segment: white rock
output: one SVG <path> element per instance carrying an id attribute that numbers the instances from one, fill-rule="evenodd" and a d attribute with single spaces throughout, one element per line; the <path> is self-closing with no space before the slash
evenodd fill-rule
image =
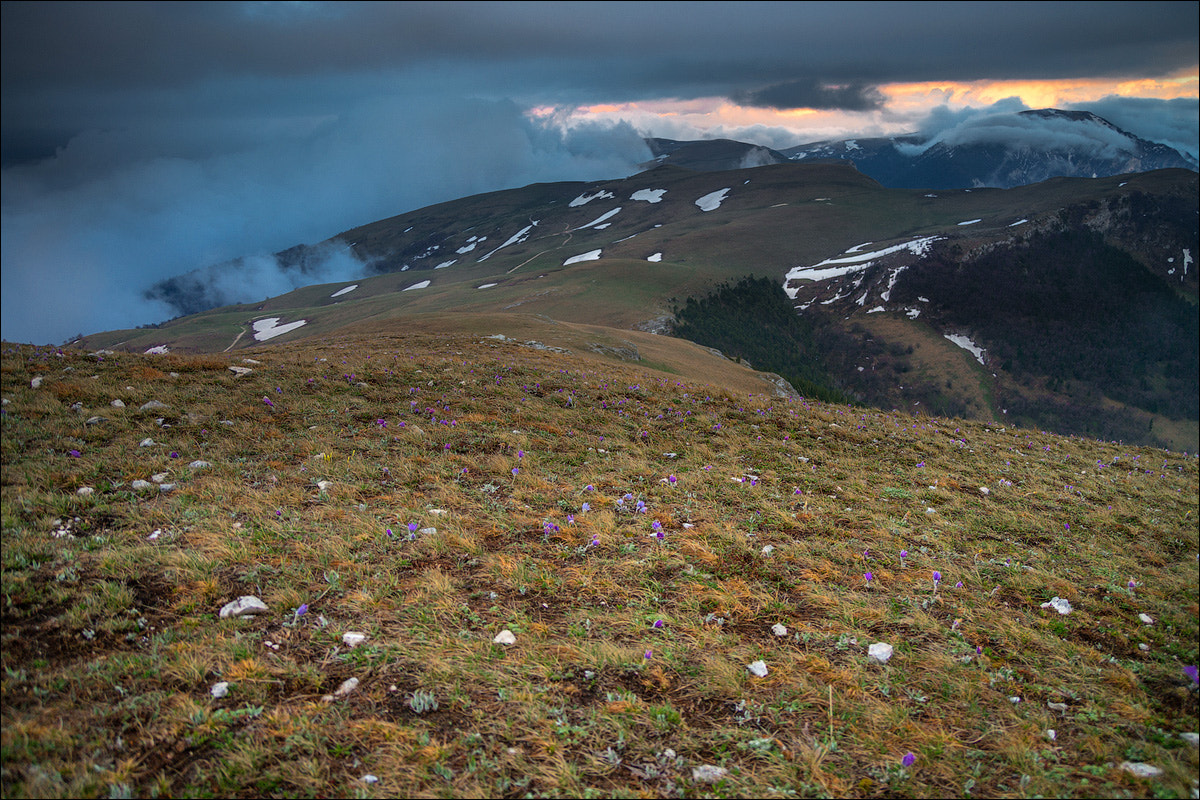
<path id="1" fill-rule="evenodd" d="M 343 634 L 342 640 L 348 647 L 353 648 L 364 642 L 368 638 L 367 634 L 354 631 L 349 631 Z"/>
<path id="2" fill-rule="evenodd" d="M 249 616 L 268 611 L 268 606 L 258 597 L 250 595 L 245 595 L 227 604 L 220 611 L 218 615 L 222 618 Z"/>
<path id="3" fill-rule="evenodd" d="M 44 376 L 36 376 L 30 381 L 31 388 L 35 389 L 40 388 L 44 380 Z"/>
<path id="4" fill-rule="evenodd" d="M 765 557 L 770 555 L 774 551 L 775 547 L 769 544 L 762 548 L 761 554 Z"/>
<path id="5" fill-rule="evenodd" d="M 164 483 L 169 476 L 169 472 L 162 472 L 151 475 L 151 480 L 155 483 L 159 484 Z"/>
<path id="6" fill-rule="evenodd" d="M 332 695 L 326 695 L 321 699 L 328 704 L 340 697 L 345 697 L 354 691 L 360 683 L 358 678 L 353 677 L 344 681 Z"/>
<path id="7" fill-rule="evenodd" d="M 1041 608 L 1052 608 L 1061 615 L 1069 615 L 1073 610 L 1071 605 L 1067 599 L 1062 598 L 1055 596 L 1051 601 L 1041 604 Z"/>
<path id="8" fill-rule="evenodd" d="M 326 492 L 332 485 L 330 481 L 322 480 L 317 482 L 317 486 L 318 490 L 322 492 Z"/>
<path id="9" fill-rule="evenodd" d="M 985 496 L 990 494 L 990 490 L 988 487 L 984 486 L 983 487 L 979 487 L 979 492 Z"/>
<path id="10" fill-rule="evenodd" d="M 881 642 L 877 642 L 869 646 L 868 651 L 868 658 L 880 664 L 886 663 L 892 656 L 894 652 L 893 646 L 887 643 Z"/>
<path id="11" fill-rule="evenodd" d="M 1180 738 L 1195 747 L 1200 747 L 1200 733 L 1194 732 L 1184 732 L 1179 734 Z"/>
<path id="12" fill-rule="evenodd" d="M 152 447 L 156 444 L 152 438 L 148 437 L 139 442 L 139 447 Z"/>
<path id="13" fill-rule="evenodd" d="M 1055 729 L 1047 729 L 1045 732 L 1046 737 L 1051 741 L 1056 741 L 1057 734 Z"/>
<path id="14" fill-rule="evenodd" d="M 211 467 L 211 463 L 203 460 L 195 460 L 188 465 L 189 468 L 195 470 L 201 469 L 205 469 Z"/>
<path id="15" fill-rule="evenodd" d="M 139 479 L 132 481 L 131 488 L 136 491 L 140 491 L 154 487 L 156 485 L 144 480 Z"/>
<path id="16" fill-rule="evenodd" d="M 366 774 L 359 779 L 366 784 L 374 784 L 379 782 L 379 778 L 372 774 Z"/>
<path id="17" fill-rule="evenodd" d="M 766 677 L 768 673 L 768 668 L 764 661 L 760 660 L 757 660 L 747 665 L 747 668 L 750 673 L 758 677 Z"/>
<path id="18" fill-rule="evenodd" d="M 512 645 L 516 643 L 516 636 L 509 630 L 504 628 L 493 640 L 494 643 L 504 645 Z"/>
<path id="19" fill-rule="evenodd" d="M 438 531 L 436 527 L 428 527 L 426 528 L 422 528 L 417 532 L 422 535 L 435 535 Z"/>
<path id="20" fill-rule="evenodd" d="M 164 409 L 169 407 L 168 405 L 160 401 L 155 400 L 151 400 L 141 406 L 139 410 L 144 411 L 159 409 Z"/>
<path id="21" fill-rule="evenodd" d="M 1065 713 L 1068 711 L 1068 707 L 1065 703 L 1052 702 L 1048 702 L 1047 707 L 1052 710 L 1057 711 L 1060 713 Z"/>
<path id="22" fill-rule="evenodd" d="M 122 408 L 126 406 L 123 401 L 119 399 L 113 399 L 110 404 L 113 407 L 118 408 Z"/>
<path id="23" fill-rule="evenodd" d="M 159 485 L 159 489 L 160 493 L 168 493 L 172 491 L 176 488 L 176 483 L 164 483 Z"/>
<path id="24" fill-rule="evenodd" d="M 227 368 L 236 375 L 234 377 L 241 377 L 254 371 L 248 367 L 235 366 L 231 366 Z"/>
<path id="25" fill-rule="evenodd" d="M 1146 652 L 1150 651 L 1150 646 L 1145 643 L 1139 643 L 1138 647 L 1141 651 Z"/>
<path id="26" fill-rule="evenodd" d="M 777 622 L 771 629 L 774 635 L 782 637 L 787 635 L 788 629 L 783 625 Z"/>
<path id="27" fill-rule="evenodd" d="M 84 497 L 91 496 L 94 492 L 94 487 L 84 486 L 77 489 L 77 494 Z"/>
<path id="28" fill-rule="evenodd" d="M 693 768 L 692 773 L 693 780 L 698 783 L 715 783 L 723 779 L 727 776 L 728 772 L 726 768 L 710 765 L 703 765 L 698 767 Z"/>
<path id="29" fill-rule="evenodd" d="M 1125 761 L 1120 764 L 1120 768 L 1125 771 L 1138 777 L 1145 778 L 1152 778 L 1161 775 L 1163 771 L 1162 769 L 1152 765 L 1140 762 L 1133 762 Z"/>
<path id="30" fill-rule="evenodd" d="M 1138 618 L 1142 623 L 1148 626 L 1153 625 L 1154 621 L 1152 617 L 1144 613 L 1139 613 Z"/>
<path id="31" fill-rule="evenodd" d="M 210 692 L 213 697 L 219 699 L 228 695 L 229 682 L 222 681 L 215 684 L 211 687 Z"/>

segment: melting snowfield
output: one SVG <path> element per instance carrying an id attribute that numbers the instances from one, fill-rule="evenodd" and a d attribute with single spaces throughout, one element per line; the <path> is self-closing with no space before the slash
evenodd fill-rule
<path id="1" fill-rule="evenodd" d="M 597 260 L 601 257 L 602 249 L 596 249 L 591 251 L 568 258 L 563 262 L 563 266 L 569 265 L 582 262 Z"/>
<path id="2" fill-rule="evenodd" d="M 297 329 L 306 324 L 308 320 L 300 320 L 280 325 L 280 318 L 272 317 L 253 321 L 252 325 L 254 332 L 253 336 L 256 341 L 264 341 Z"/>
<path id="3" fill-rule="evenodd" d="M 353 284 L 337 291 L 330 296 L 331 298 L 335 298 L 349 293 L 353 291 L 358 288 L 358 284 Z"/>
<path id="4" fill-rule="evenodd" d="M 864 253 L 856 251 L 865 245 L 859 245 L 846 252 L 853 254 L 825 260 L 815 265 L 794 268 L 785 275 L 785 291 L 795 300 L 798 289 L 787 287 L 794 280 L 820 281 L 841 276 L 866 269 L 871 266 L 874 260 L 898 252 L 907 251 L 919 256 L 926 255 L 933 243 L 942 237 L 928 236 L 878 250 Z"/>
<path id="5" fill-rule="evenodd" d="M 430 285 L 431 281 L 429 280 L 425 280 L 414 284 L 402 290 L 403 291 L 407 291 L 426 288 Z"/>
<path id="6" fill-rule="evenodd" d="M 595 199 L 610 199 L 616 196 L 606 190 L 600 189 L 596 193 L 589 195 L 586 193 L 580 195 L 569 203 L 569 207 L 579 207 Z"/>
<path id="7" fill-rule="evenodd" d="M 972 353 L 975 358 L 981 365 L 984 364 L 984 356 L 985 350 L 979 347 L 967 336 L 960 334 L 944 334 L 944 337 L 956 345 Z"/>
<path id="8" fill-rule="evenodd" d="M 718 209 L 730 190 L 728 187 L 705 195 L 695 201 L 695 204 L 703 211 L 710 211 Z"/>
<path id="9" fill-rule="evenodd" d="M 652 204 L 661 202 L 663 196 L 667 190 L 663 189 L 643 189 L 634 192 L 629 199 L 644 201 Z"/>

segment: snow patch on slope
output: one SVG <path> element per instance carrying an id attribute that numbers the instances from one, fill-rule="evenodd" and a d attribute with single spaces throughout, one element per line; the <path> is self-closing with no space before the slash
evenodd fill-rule
<path id="1" fill-rule="evenodd" d="M 984 364 L 984 354 L 986 351 L 978 346 L 968 337 L 962 334 L 944 334 L 944 337 L 956 345 L 972 353 L 975 358 L 981 365 Z"/>
<path id="2" fill-rule="evenodd" d="M 629 199 L 644 201 L 650 203 L 656 203 L 661 202 L 663 196 L 667 190 L 663 189 L 643 189 L 634 192 Z"/>
<path id="3" fill-rule="evenodd" d="M 568 258 L 563 262 L 563 266 L 588 261 L 597 260 L 600 258 L 602 250 L 600 249 L 596 249 L 591 251 Z"/>
<path id="4" fill-rule="evenodd" d="M 695 203 L 702 211 L 711 211 L 719 208 L 722 203 L 731 189 L 728 187 L 705 195 L 696 200 Z"/>
<path id="5" fill-rule="evenodd" d="M 354 284 L 343 288 L 330 295 L 331 298 L 335 298 L 349 293 L 353 291 L 358 288 L 358 284 Z"/>
<path id="6" fill-rule="evenodd" d="M 306 324 L 307 320 L 300 320 L 290 323 L 279 325 L 280 318 L 275 317 L 253 321 L 252 325 L 254 332 L 254 339 L 258 341 L 264 341 L 297 329 Z"/>
<path id="7" fill-rule="evenodd" d="M 589 202 L 596 199 L 609 199 L 615 196 L 606 190 L 601 189 L 590 195 L 585 192 L 577 197 L 569 203 L 569 207 L 578 207 L 584 205 Z"/>

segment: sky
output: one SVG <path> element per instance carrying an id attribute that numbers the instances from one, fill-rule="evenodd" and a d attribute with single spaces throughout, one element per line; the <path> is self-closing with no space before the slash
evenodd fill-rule
<path id="1" fill-rule="evenodd" d="M 1200 118 L 1197 2 L 1080 3 L 514 2 L 221 2 L 2 3 L 0 138 L 2 237 L 0 334 L 5 340 L 55 345 L 82 334 L 165 321 L 179 312 L 144 293 L 160 280 L 199 270 L 223 287 L 228 302 L 258 300 L 296 287 L 270 254 L 300 243 L 315 244 L 347 229 L 445 200 L 542 181 L 613 179 L 633 174 L 650 156 L 642 137 L 732 138 L 778 148 L 819 140 L 923 132 L 954 138 L 996 113 L 1046 107 L 1090 110 L 1134 134 L 1196 155 Z M 364 267 L 343 251 L 333 251 L 315 278 L 322 283 L 359 277 Z M 240 272 L 208 268 L 244 256 Z"/>

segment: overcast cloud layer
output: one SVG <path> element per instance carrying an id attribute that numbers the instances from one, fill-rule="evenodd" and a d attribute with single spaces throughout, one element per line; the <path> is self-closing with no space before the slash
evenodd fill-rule
<path id="1" fill-rule="evenodd" d="M 648 156 L 639 135 L 672 135 L 669 122 L 569 124 L 565 114 L 530 116 L 530 108 L 720 97 L 763 108 L 843 109 L 874 125 L 891 113 L 878 86 L 897 82 L 1164 76 L 1196 67 L 1197 3 L 1111 3 L 1084 14 L 1079 4 L 935 3 L 138 3 L 4 3 L 2 20 L 3 292 L 2 336 L 13 341 L 60 342 L 72 335 L 163 320 L 170 310 L 144 300 L 141 292 L 158 280 L 239 256 L 262 257 L 300 242 L 314 243 L 356 225 L 459 196 L 546 180 L 586 180 L 628 175 Z M 1085 107 L 1144 137 L 1196 150 L 1197 102 L 1113 96 Z M 261 257 L 251 285 L 259 296 L 293 287 Z M 759 137 L 783 147 L 822 136 L 765 128 Z M 963 136 L 962 115 L 990 110 L 944 111 L 929 123 Z M 355 277 L 352 260 L 332 258 L 328 280 Z"/>

